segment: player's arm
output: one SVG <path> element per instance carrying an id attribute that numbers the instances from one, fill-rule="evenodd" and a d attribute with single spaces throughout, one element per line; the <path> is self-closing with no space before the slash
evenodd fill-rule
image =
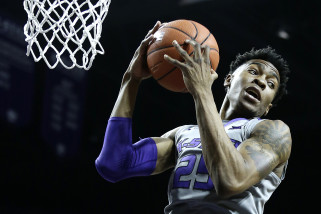
<path id="1" fill-rule="evenodd" d="M 157 150 L 157 160 L 155 169 L 153 173 L 151 174 L 158 174 L 167 170 L 175 166 L 175 153 L 176 149 L 175 144 L 175 135 L 178 130 L 181 127 L 174 128 L 176 129 L 171 130 L 164 134 L 160 137 L 156 138 L 156 137 L 151 138 L 156 142 Z"/>
<path id="2" fill-rule="evenodd" d="M 197 111 L 200 128 L 203 149 L 204 159 L 208 170 L 218 193 L 221 197 L 226 198 L 242 192 L 259 182 L 277 167 L 285 163 L 289 157 L 291 149 L 291 137 L 289 127 L 281 121 L 271 121 L 269 120 L 263 121 L 256 125 L 250 137 L 239 146 L 237 150 L 230 141 L 222 125 L 217 122 L 210 122 L 207 120 L 212 120 L 212 116 L 208 115 L 205 116 L 204 111 L 200 107 Z"/>
<path id="3" fill-rule="evenodd" d="M 255 126 L 249 138 L 240 145 L 238 149 L 244 159 L 251 170 L 251 175 L 253 175 L 248 181 L 248 185 L 254 184 L 268 175 L 272 171 L 276 168 L 284 164 L 288 159 L 290 155 L 292 142 L 290 130 L 288 126 L 283 122 L 279 120 L 264 120 Z"/>
<path id="4" fill-rule="evenodd" d="M 173 141 L 171 138 L 164 137 L 160 138 L 146 138 L 134 143 L 132 141 L 132 116 L 135 104 L 138 89 L 141 81 L 151 76 L 147 69 L 146 60 L 146 50 L 153 37 L 153 33 L 161 26 L 160 22 L 157 22 L 153 29 L 151 30 L 136 51 L 132 60 L 128 68 L 123 77 L 121 88 L 107 125 L 103 146 L 99 156 L 96 160 L 95 164 L 98 172 L 102 177 L 111 182 L 116 182 L 123 179 L 135 176 L 144 176 L 158 173 L 167 169 L 172 163 L 166 159 L 172 154 Z"/>
<path id="5" fill-rule="evenodd" d="M 290 131 L 287 125 L 281 121 L 276 121 L 266 120 L 257 124 L 252 132 L 250 137 L 245 141 L 236 149 L 226 133 L 219 114 L 216 107 L 213 97 L 212 92 L 208 91 L 209 92 L 195 93 L 194 97 L 197 120 L 200 132 L 203 154 L 205 163 L 216 190 L 219 195 L 224 199 L 244 191 L 257 183 L 271 172 L 277 167 L 285 163 L 289 158 L 291 147 L 291 138 Z"/>
<path id="6" fill-rule="evenodd" d="M 258 124 L 255 128 L 251 136 L 247 141 L 243 142 L 238 150 L 234 147 L 225 131 L 222 121 L 213 98 L 211 87 L 215 79 L 217 79 L 217 74 L 210 68 L 209 53 L 209 47 L 204 47 L 204 52 L 201 51 L 201 46 L 194 41 L 188 41 L 186 42 L 194 46 L 195 52 L 193 57 L 189 56 L 177 43 L 173 43 L 186 62 L 180 62 L 165 55 L 165 59 L 182 70 L 185 85 L 194 98 L 197 121 L 199 127 L 202 144 L 203 155 L 206 166 L 218 194 L 224 198 L 240 193 L 256 183 L 267 175 L 276 167 L 284 163 L 288 158 L 290 154 L 291 144 L 291 138 L 290 131 L 287 125 L 280 121 L 264 121 Z"/>
<path id="7" fill-rule="evenodd" d="M 145 138 L 135 143 L 132 143 L 131 124 L 131 120 L 127 118 L 110 118 L 107 127 L 103 147 L 95 163 L 98 173 L 105 179 L 113 183 L 128 178 L 138 176 L 147 176 L 161 173 L 174 166 L 175 162 L 175 134 L 178 128 L 174 129 L 160 137 Z"/>

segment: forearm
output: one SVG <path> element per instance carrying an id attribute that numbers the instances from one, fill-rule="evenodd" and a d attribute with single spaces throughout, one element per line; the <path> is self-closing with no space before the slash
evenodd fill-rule
<path id="1" fill-rule="evenodd" d="M 132 117 L 139 85 L 142 80 L 150 77 L 151 75 L 147 67 L 146 56 L 148 46 L 154 38 L 153 35 L 158 29 L 161 23 L 157 22 L 154 27 L 147 35 L 136 50 L 127 70 L 124 75 L 119 93 L 107 125 L 103 146 L 99 156 L 96 160 L 96 167 L 100 175 L 111 182 L 115 182 L 129 177 L 150 175 L 155 169 L 157 157 L 157 150 L 155 142 L 152 138 L 145 138 L 136 143 L 132 144 Z"/>
<path id="2" fill-rule="evenodd" d="M 121 85 L 120 91 L 118 97 L 116 101 L 110 117 L 121 117 L 132 118 L 133 113 L 137 94 L 140 83 L 140 80 L 135 79 L 130 73 L 126 72 L 125 71 Z"/>
<path id="3" fill-rule="evenodd" d="M 132 122 L 131 118 L 133 113 L 137 93 L 140 81 L 132 77 L 130 73 L 126 72 L 123 78 L 120 91 L 107 125 L 103 146 L 99 155 L 96 160 L 95 164 L 98 172 L 103 178 L 111 182 L 116 182 L 130 177 L 151 175 L 150 174 L 154 171 L 157 158 L 157 150 L 155 142 L 152 138 L 141 139 L 139 142 L 132 144 Z"/>
<path id="4" fill-rule="evenodd" d="M 237 192 L 240 185 L 242 185 L 242 180 L 246 174 L 246 165 L 242 156 L 236 149 L 226 133 L 220 116 L 217 110 L 213 97 L 212 92 L 210 90 L 193 95 L 195 103 L 197 122 L 199 127 L 202 145 L 203 154 L 206 166 L 218 193 L 222 195 L 230 195 L 231 192 Z"/>
<path id="5" fill-rule="evenodd" d="M 98 172 L 103 178 L 111 182 L 116 182 L 130 177 L 151 175 L 150 174 L 154 171 L 157 157 L 157 149 L 154 140 L 150 138 L 145 138 L 134 144 L 132 142 L 132 122 L 131 118 L 133 113 L 137 93 L 140 81 L 133 78 L 127 71 L 124 75 L 119 94 L 107 125 L 103 146 L 99 155 L 96 160 L 95 164 Z"/>

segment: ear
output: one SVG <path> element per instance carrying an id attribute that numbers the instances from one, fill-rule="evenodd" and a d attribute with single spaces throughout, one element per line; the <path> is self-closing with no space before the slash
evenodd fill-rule
<path id="1" fill-rule="evenodd" d="M 264 116 L 266 116 L 272 107 L 273 105 L 274 104 L 270 103 L 265 111 Z"/>
<path id="2" fill-rule="evenodd" d="M 228 74 L 225 79 L 224 82 L 224 87 L 229 87 L 233 78 L 233 75 L 232 74 Z"/>

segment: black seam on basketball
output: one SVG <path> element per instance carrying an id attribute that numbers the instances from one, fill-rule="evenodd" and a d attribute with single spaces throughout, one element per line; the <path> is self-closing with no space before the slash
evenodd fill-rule
<path id="1" fill-rule="evenodd" d="M 192 40 L 193 38 L 193 37 L 184 31 L 178 28 L 170 26 L 165 27 L 165 26 L 162 28 L 171 28 L 179 31 L 190 37 Z"/>
<path id="2" fill-rule="evenodd" d="M 155 80 L 157 80 L 158 81 L 162 79 L 168 75 L 176 69 L 178 67 L 175 67 L 168 72 L 162 76 Z M 214 48 L 210 48 L 210 50 L 214 50 L 214 51 L 218 52 L 218 50 Z M 193 51 L 188 55 L 190 56 L 195 52 Z M 210 60 L 211 68 L 214 69 L 212 64 Z"/>
<path id="3" fill-rule="evenodd" d="M 148 53 L 147 56 L 148 56 L 153 53 L 160 50 L 173 47 L 175 46 L 171 45 L 170 46 L 166 46 L 155 49 Z M 182 46 L 185 44 L 180 44 L 178 45 Z"/>
<path id="4" fill-rule="evenodd" d="M 213 50 L 217 52 L 218 53 L 220 52 L 215 48 L 210 48 L 210 50 Z"/>
<path id="5" fill-rule="evenodd" d="M 178 67 L 175 67 L 168 72 L 162 76 L 155 80 L 157 80 L 158 81 L 164 78 L 176 69 Z M 190 56 L 195 52 L 193 51 L 188 55 Z"/>
<path id="6" fill-rule="evenodd" d="M 195 40 L 197 38 L 198 34 L 198 30 L 196 26 L 193 22 L 191 22 L 195 28 L 196 32 L 196 34 L 194 38 L 192 39 Z"/>
<path id="7" fill-rule="evenodd" d="M 159 81 L 164 78 L 175 70 L 177 67 L 175 67 L 168 72 L 159 78 L 155 80 Z"/>
<path id="8" fill-rule="evenodd" d="M 210 37 L 211 33 L 209 33 L 209 34 L 201 43 L 201 45 Z"/>
<path id="9" fill-rule="evenodd" d="M 217 49 L 213 48 L 210 48 L 210 50 L 217 51 L 215 52 L 219 53 Z M 210 59 L 210 64 L 212 69 L 214 70 L 211 60 Z"/>
<path id="10" fill-rule="evenodd" d="M 201 42 L 201 46 L 205 41 L 206 43 L 206 40 L 210 37 L 211 33 L 209 33 L 209 35 Z M 213 50 L 217 52 L 218 53 L 220 52 L 215 48 L 210 48 L 210 50 Z"/>
<path id="11" fill-rule="evenodd" d="M 157 66 L 163 62 L 165 61 L 162 60 L 156 63 L 151 67 L 149 68 L 151 71 Z"/>

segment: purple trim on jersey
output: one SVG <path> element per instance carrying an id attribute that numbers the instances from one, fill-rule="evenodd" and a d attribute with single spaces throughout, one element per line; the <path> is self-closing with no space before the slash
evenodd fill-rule
<path id="1" fill-rule="evenodd" d="M 241 143 L 241 142 L 231 138 L 230 139 L 234 144 L 235 148 L 237 148 Z"/>
<path id="2" fill-rule="evenodd" d="M 247 120 L 248 122 L 248 119 L 244 118 L 236 118 L 230 121 L 225 124 L 224 123 L 224 127 L 225 127 L 230 124 L 240 120 Z"/>
<path id="3" fill-rule="evenodd" d="M 241 129 L 243 127 L 241 126 L 231 126 L 233 127 L 229 128 L 229 130 L 237 129 Z"/>

